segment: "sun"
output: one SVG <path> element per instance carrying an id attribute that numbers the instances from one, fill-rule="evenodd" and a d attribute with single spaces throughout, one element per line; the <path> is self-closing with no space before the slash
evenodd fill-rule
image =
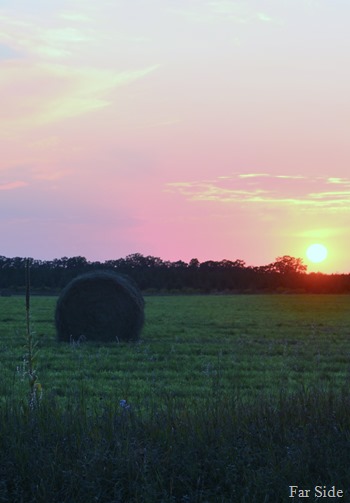
<path id="1" fill-rule="evenodd" d="M 324 245 L 320 244 L 311 244 L 307 249 L 306 254 L 308 258 L 311 262 L 317 263 L 321 262 L 326 259 L 328 253 L 327 249 Z"/>

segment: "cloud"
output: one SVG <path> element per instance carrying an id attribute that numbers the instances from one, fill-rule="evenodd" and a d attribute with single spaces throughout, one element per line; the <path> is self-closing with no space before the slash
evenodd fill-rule
<path id="1" fill-rule="evenodd" d="M 108 106 L 111 102 L 104 96 L 107 92 L 120 86 L 128 84 L 145 76 L 157 69 L 159 65 L 155 65 L 139 70 L 120 72 L 96 69 L 82 69 L 72 70 L 71 68 L 56 66 L 47 67 L 47 71 L 64 83 L 69 81 L 72 85 L 70 91 L 51 100 L 48 106 L 45 107 L 45 111 L 39 115 L 38 119 L 40 123 L 52 122 L 65 117 L 73 117 L 89 111 Z"/>
<path id="2" fill-rule="evenodd" d="M 142 69 L 120 72 L 112 70 L 106 70 L 95 68 L 72 68 L 62 65 L 45 64 L 27 65 L 9 65 L 4 73 L 0 78 L 0 107 L 2 111 L 2 120 L 6 121 L 7 131 L 13 126 L 16 131 L 20 126 L 31 128 L 35 125 L 47 124 L 67 118 L 75 117 L 90 111 L 108 106 L 112 102 L 106 96 L 108 92 L 142 78 L 156 70 L 158 65 L 150 66 Z M 17 95 L 14 98 L 12 90 L 15 86 Z"/>
<path id="3" fill-rule="evenodd" d="M 256 14 L 257 18 L 261 21 L 266 22 L 271 22 L 274 20 L 271 17 L 264 13 L 260 12 Z"/>
<path id="4" fill-rule="evenodd" d="M 274 175 L 266 173 L 249 173 L 247 174 L 238 174 L 228 177 L 219 176 L 216 181 L 173 182 L 168 184 L 168 190 L 177 192 L 184 196 L 187 200 L 197 202 L 216 202 L 228 204 L 257 205 L 268 207 L 297 207 L 306 210 L 323 209 L 337 211 L 350 211 L 350 179 L 331 179 L 324 177 L 309 177 L 302 175 Z M 329 190 L 334 183 L 349 186 L 349 190 Z"/>
<path id="5" fill-rule="evenodd" d="M 72 174 L 74 172 L 71 170 L 54 170 L 48 171 L 47 169 L 41 168 L 43 169 L 39 169 L 33 170 L 33 179 L 36 180 L 48 181 L 48 182 L 52 181 L 56 181 L 68 176 Z"/>
<path id="6" fill-rule="evenodd" d="M 8 133 L 35 126 L 54 122 L 66 118 L 75 117 L 85 113 L 106 107 L 111 104 L 110 91 L 144 77 L 159 68 L 159 64 L 137 64 L 135 69 L 128 62 L 126 67 L 103 68 L 101 64 L 104 52 L 111 42 L 107 34 L 98 31 L 95 23 L 89 23 L 89 18 L 82 13 L 58 11 L 55 16 L 42 19 L 29 14 L 17 18 L 14 14 L 0 17 L 2 28 L 0 35 L 0 101 L 1 117 Z M 17 54 L 22 57 L 1 59 L 1 55 L 6 47 L 7 54 Z"/>
<path id="7" fill-rule="evenodd" d="M 327 227 L 323 228 L 311 229 L 304 231 L 299 231 L 292 234 L 297 237 L 307 238 L 322 239 L 327 239 L 327 238 L 340 236 L 345 234 L 346 235 L 348 231 L 348 227 L 336 227 Z"/>
<path id="8" fill-rule="evenodd" d="M 71 55 L 74 50 L 74 44 L 88 42 L 92 40 L 92 35 L 87 35 L 82 31 L 75 28 L 67 27 L 62 28 L 57 28 L 43 31 L 40 36 L 40 43 L 35 45 L 31 45 L 32 50 L 40 54 L 55 57 Z"/>
<path id="9" fill-rule="evenodd" d="M 349 180 L 342 178 L 332 177 L 327 179 L 328 183 L 333 184 L 338 184 L 348 186 L 350 186 L 350 180 Z"/>
<path id="10" fill-rule="evenodd" d="M 237 24 L 244 25 L 253 22 L 273 22 L 274 20 L 271 16 L 264 12 L 256 12 L 253 7 L 246 2 L 241 2 L 226 0 L 217 0 L 204 3 L 198 3 L 197 9 L 194 4 L 190 7 L 182 8 L 169 8 L 168 11 L 176 15 L 179 15 L 188 20 L 197 23 L 209 23 L 224 19 Z"/>
<path id="11" fill-rule="evenodd" d="M 77 49 L 77 45 L 81 45 L 89 42 L 93 43 L 94 35 L 93 31 L 65 25 L 61 26 L 50 25 L 50 20 L 46 19 L 44 22 L 38 18 L 23 15 L 21 21 L 13 16 L 0 16 L 2 27 L 0 35 L 0 40 L 8 45 L 12 51 L 17 50 L 27 57 L 41 56 L 44 59 L 48 57 L 49 59 L 68 56 L 72 54 Z"/>
<path id="12" fill-rule="evenodd" d="M 217 0 L 215 1 L 208 2 L 208 5 L 212 12 L 217 15 L 223 15 L 229 19 L 237 23 L 244 24 L 254 21 L 258 21 L 268 23 L 274 22 L 274 20 L 271 16 L 264 12 L 255 12 L 254 8 L 247 2 L 234 2 L 226 0 Z"/>
<path id="13" fill-rule="evenodd" d="M 59 6 L 54 7 L 50 16 L 42 9 L 28 13 L 22 10 L 20 18 L 15 10 L 6 15 L 0 15 L 1 30 L 0 35 L 0 60 L 1 58 L 1 41 L 6 47 L 6 51 L 19 52 L 26 61 L 67 63 L 75 66 L 80 61 L 89 62 L 90 66 L 99 65 L 103 59 L 108 65 L 108 58 L 105 53 L 115 54 L 116 44 L 120 47 L 121 43 L 142 44 L 150 39 L 139 34 L 125 33 L 112 21 L 114 14 L 111 13 L 110 19 L 106 19 L 101 30 L 101 15 L 103 17 L 103 9 L 85 2 L 80 11 L 69 11 L 61 10 Z M 120 15 L 118 7 L 114 6 L 117 10 L 116 16 Z"/>
<path id="14" fill-rule="evenodd" d="M 268 177 L 271 175 L 264 173 L 249 173 L 247 174 L 241 174 L 237 176 L 240 178 L 249 178 L 264 177 Z"/>
<path id="15" fill-rule="evenodd" d="M 13 190 L 18 188 L 23 187 L 28 185 L 28 183 L 23 181 L 12 181 L 14 182 L 0 183 L 0 191 L 3 190 Z"/>
<path id="16" fill-rule="evenodd" d="M 267 177 L 274 178 L 293 179 L 305 179 L 305 177 L 301 175 L 273 175 L 266 173 L 249 173 L 247 174 L 239 174 L 238 177 L 241 178 L 252 178 Z"/>
<path id="17" fill-rule="evenodd" d="M 1 168 L 0 190 L 9 190 L 30 185 L 33 190 L 42 190 L 46 191 L 56 185 L 50 182 L 56 182 L 61 179 L 72 175 L 75 172 L 71 169 L 66 168 L 64 169 L 53 166 L 45 166 L 41 167 L 27 164 L 28 165 L 16 165 L 4 167 Z M 10 179 L 15 179 L 15 181 L 8 181 Z M 1 181 L 1 178 L 5 179 L 6 181 Z"/>

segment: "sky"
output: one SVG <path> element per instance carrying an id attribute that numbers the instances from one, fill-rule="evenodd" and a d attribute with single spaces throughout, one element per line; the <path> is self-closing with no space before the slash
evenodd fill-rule
<path id="1" fill-rule="evenodd" d="M 0 0 L 0 255 L 28 257 L 45 260 L 81 255 L 92 261 L 114 259 L 137 253 L 159 257 L 165 260 L 244 260 L 248 266 L 268 265 L 284 254 L 302 258 L 310 271 L 349 273 L 350 185 L 350 78 L 348 24 L 350 5 L 349 0 L 210 0 L 49 0 Z M 312 243 L 322 243 L 328 248 L 328 258 L 315 266 L 307 260 L 306 249 Z"/>

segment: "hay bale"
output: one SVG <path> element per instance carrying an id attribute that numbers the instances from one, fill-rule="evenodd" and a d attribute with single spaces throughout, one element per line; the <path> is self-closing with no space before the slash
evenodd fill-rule
<path id="1" fill-rule="evenodd" d="M 78 276 L 69 283 L 62 291 L 57 302 L 55 316 L 56 331 L 58 340 L 67 342 L 84 339 L 104 342 L 121 341 L 134 341 L 139 338 L 144 321 L 144 301 L 141 293 L 136 284 L 128 277 L 107 271 L 97 271 Z"/>

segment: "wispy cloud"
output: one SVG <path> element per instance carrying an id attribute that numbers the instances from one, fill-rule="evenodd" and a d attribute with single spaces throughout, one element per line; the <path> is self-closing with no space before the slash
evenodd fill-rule
<path id="1" fill-rule="evenodd" d="M 11 129 L 17 131 L 21 129 L 54 122 L 66 118 L 76 117 L 84 113 L 109 106 L 112 102 L 110 91 L 143 78 L 158 68 L 159 64 L 128 64 L 126 68 L 117 65 L 108 67 L 100 64 L 105 38 L 104 33 L 97 34 L 97 28 L 90 25 L 88 17 L 74 12 L 64 12 L 44 22 L 28 14 L 18 19 L 14 16 L 0 16 L 2 28 L 0 35 L 0 80 L 0 98 L 1 120 L 6 121 L 6 131 L 11 134 Z M 1 59 L 1 47 L 5 47 L 8 54 L 15 53 L 21 57 Z"/>
<path id="2" fill-rule="evenodd" d="M 328 183 L 332 184 L 336 184 L 348 186 L 350 187 L 350 180 L 343 178 L 332 177 L 327 179 Z"/>
<path id="3" fill-rule="evenodd" d="M 324 177 L 309 177 L 302 175 L 274 175 L 266 173 L 249 173 L 247 174 L 237 174 L 232 176 L 218 177 L 216 181 L 173 182 L 168 184 L 168 190 L 178 192 L 184 196 L 187 200 L 196 202 L 201 201 L 246 205 L 254 204 L 264 206 L 296 207 L 307 209 L 323 208 L 328 210 L 345 211 L 350 210 L 350 179 L 331 179 Z M 331 190 L 332 185 L 341 184 L 349 186 L 349 190 Z"/>
<path id="4" fill-rule="evenodd" d="M 13 182 L 1 183 L 0 184 L 0 190 L 13 190 L 28 185 L 27 182 L 21 181 L 11 181 Z"/>
<path id="5" fill-rule="evenodd" d="M 74 117 L 87 111 L 109 106 L 110 100 L 104 96 L 108 91 L 142 78 L 156 70 L 159 66 L 157 65 L 138 70 L 131 71 L 119 72 L 90 68 L 73 70 L 69 68 L 57 66 L 46 67 L 51 77 L 61 80 L 63 84 L 68 82 L 71 86 L 68 92 L 52 98 L 37 119 L 41 123 L 51 122 L 66 117 Z"/>
<path id="6" fill-rule="evenodd" d="M 262 177 L 288 179 L 304 179 L 306 178 L 302 175 L 273 175 L 266 173 L 250 173 L 246 174 L 239 174 L 238 177 L 241 178 L 257 178 Z"/>
<path id="7" fill-rule="evenodd" d="M 253 22 L 273 22 L 274 20 L 270 15 L 265 12 L 257 11 L 250 5 L 246 2 L 235 2 L 227 0 L 213 0 L 197 6 L 193 5 L 183 8 L 180 7 L 169 9 L 172 12 L 190 21 L 197 22 L 215 22 L 216 20 L 221 21 L 223 18 L 232 23 L 244 25 Z"/>
<path id="8" fill-rule="evenodd" d="M 66 168 L 64 169 L 53 166 L 45 166 L 41 167 L 34 165 L 15 165 L 11 166 L 5 166 L 1 167 L 0 190 L 10 190 L 22 187 L 29 186 L 33 189 L 37 189 L 46 191 L 54 185 L 52 182 L 56 182 L 61 179 L 72 175 L 73 171 L 74 170 Z"/>
<path id="9" fill-rule="evenodd" d="M 6 120 L 6 128 L 10 129 L 12 124 L 17 131 L 20 126 L 29 127 L 36 125 L 51 123 L 66 118 L 75 117 L 87 112 L 108 106 L 112 102 L 106 96 L 109 91 L 142 78 L 156 70 L 159 65 L 154 65 L 143 69 L 121 72 L 91 68 L 80 68 L 74 69 L 61 65 L 38 64 L 34 66 L 23 65 L 19 66 L 13 65 L 7 67 L 6 75 L 0 79 L 0 105 L 2 112 L 2 120 Z M 18 92 L 15 100 L 8 100 L 13 86 L 17 86 Z"/>
<path id="10" fill-rule="evenodd" d="M 348 234 L 348 228 L 340 224 L 336 226 L 330 227 L 322 227 L 322 223 L 320 223 L 321 227 L 314 228 L 305 230 L 298 230 L 292 233 L 294 236 L 300 238 L 316 239 L 317 240 L 322 239 L 326 239 L 343 236 Z"/>
<path id="11" fill-rule="evenodd" d="M 273 20 L 274 19 L 270 16 L 264 13 L 260 12 L 259 11 L 256 15 L 259 20 L 265 22 L 272 22 Z"/>
<path id="12" fill-rule="evenodd" d="M 49 171 L 46 169 L 36 169 L 33 173 L 33 179 L 36 180 L 48 181 L 48 182 L 52 181 L 56 181 L 68 176 L 72 173 L 72 170 L 59 170 Z"/>
<path id="13" fill-rule="evenodd" d="M 77 44 L 89 42 L 93 43 L 93 31 L 85 27 L 69 26 L 61 24 L 48 26 L 46 20 L 45 24 L 34 18 L 29 16 L 25 17 L 20 20 L 14 17 L 4 16 L 0 16 L 0 20 L 2 27 L 0 35 L 0 41 L 8 45 L 14 50 L 22 52 L 22 55 L 28 57 L 38 56 L 44 59 L 48 59 L 64 57 L 71 55 L 77 48 Z"/>
<path id="14" fill-rule="evenodd" d="M 271 175 L 264 173 L 249 173 L 247 174 L 241 174 L 237 176 L 240 178 L 253 178 L 264 177 L 268 177 Z"/>

